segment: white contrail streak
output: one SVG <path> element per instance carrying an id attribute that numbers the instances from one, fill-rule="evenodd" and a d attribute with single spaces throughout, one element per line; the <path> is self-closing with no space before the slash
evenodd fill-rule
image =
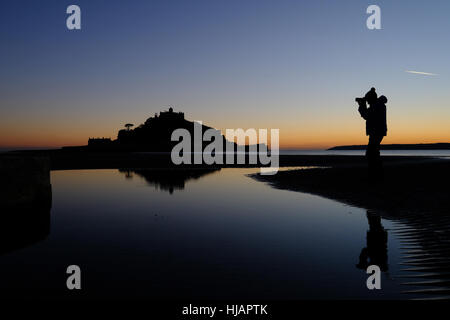
<path id="1" fill-rule="evenodd" d="M 436 76 L 439 74 L 424 72 L 415 71 L 407 70 L 404 72 L 415 74 L 417 74 L 431 76 Z"/>

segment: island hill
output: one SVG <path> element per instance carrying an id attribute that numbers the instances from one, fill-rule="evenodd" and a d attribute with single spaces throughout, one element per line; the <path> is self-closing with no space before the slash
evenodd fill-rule
<path id="1" fill-rule="evenodd" d="M 180 141 L 171 141 L 171 137 L 174 130 L 179 129 L 185 129 L 190 133 L 192 141 L 191 142 L 192 148 L 194 145 L 194 122 L 186 120 L 183 112 L 174 112 L 172 107 L 167 111 L 163 111 L 149 118 L 142 124 L 133 129 L 134 125 L 129 123 L 125 125 L 125 129 L 119 130 L 116 141 L 109 138 L 89 138 L 87 146 L 79 147 L 65 147 L 62 149 L 69 150 L 80 149 L 88 151 L 103 152 L 171 152 L 173 148 Z M 223 140 L 224 151 L 229 150 L 237 150 L 237 144 L 229 141 L 220 133 L 219 134 Z M 202 124 L 202 133 L 209 129 L 217 130 Z M 203 141 L 203 149 L 212 142 L 209 141 Z M 245 145 L 245 150 L 248 151 L 249 146 Z"/>
<path id="2" fill-rule="evenodd" d="M 382 150 L 450 150 L 450 143 L 424 143 L 420 144 L 382 144 L 381 147 Z M 347 146 L 337 146 L 327 149 L 331 151 L 340 150 L 366 150 L 367 145 L 349 145 Z"/>

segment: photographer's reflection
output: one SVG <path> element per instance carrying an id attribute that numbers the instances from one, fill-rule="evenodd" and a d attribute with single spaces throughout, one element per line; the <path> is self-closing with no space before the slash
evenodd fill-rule
<path id="1" fill-rule="evenodd" d="M 384 228 L 381 223 L 381 216 L 374 212 L 367 210 L 367 217 L 369 225 L 369 229 L 367 232 L 367 243 L 366 247 L 362 249 L 359 258 L 359 263 L 355 266 L 360 269 L 366 270 L 368 266 L 372 265 L 376 265 L 384 272 L 388 270 L 388 258 L 387 249 L 388 233 Z"/>

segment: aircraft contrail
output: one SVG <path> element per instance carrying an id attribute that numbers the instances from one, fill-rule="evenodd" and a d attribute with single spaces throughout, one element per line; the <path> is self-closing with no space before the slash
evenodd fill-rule
<path id="1" fill-rule="evenodd" d="M 431 76 L 436 76 L 439 74 L 424 72 L 415 71 L 407 70 L 404 72 L 415 74 L 417 74 Z"/>

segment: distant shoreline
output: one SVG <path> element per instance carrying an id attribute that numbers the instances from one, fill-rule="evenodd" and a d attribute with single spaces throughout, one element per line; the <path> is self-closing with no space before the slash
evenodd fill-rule
<path id="1" fill-rule="evenodd" d="M 431 151 L 446 151 L 450 150 L 450 143 L 422 143 L 418 144 L 381 144 L 381 150 L 400 151 L 414 151 L 418 150 Z M 336 146 L 329 148 L 280 148 L 280 154 L 292 154 L 296 153 L 301 154 L 316 154 L 318 155 L 328 151 L 365 151 L 368 145 L 343 145 L 341 146 Z M 0 153 L 27 151 L 48 151 L 69 150 L 73 150 L 73 151 L 87 148 L 87 146 L 66 146 L 62 147 L 0 147 Z"/>
<path id="2" fill-rule="evenodd" d="M 450 150 L 450 143 L 424 143 L 420 144 L 381 144 L 381 150 Z M 344 146 L 337 146 L 327 149 L 328 151 L 347 150 L 365 150 L 367 146 L 365 145 L 348 145 Z"/>

